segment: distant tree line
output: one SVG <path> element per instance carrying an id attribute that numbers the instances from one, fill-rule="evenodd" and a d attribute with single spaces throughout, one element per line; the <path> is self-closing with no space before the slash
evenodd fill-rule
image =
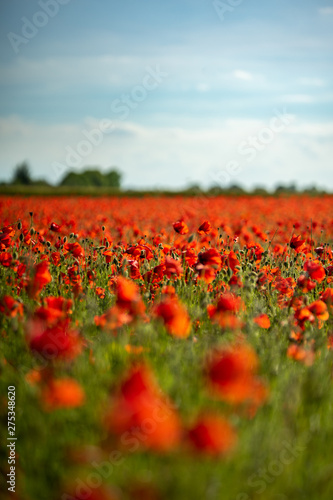
<path id="1" fill-rule="evenodd" d="M 56 186 L 73 188 L 73 192 L 77 188 L 103 188 L 120 189 L 121 185 L 122 175 L 116 167 L 113 167 L 109 170 L 102 173 L 98 167 L 86 167 L 82 172 L 68 171 Z M 224 194 L 233 195 L 240 195 L 250 193 L 254 195 L 264 196 L 272 194 L 264 187 L 258 186 L 249 191 L 237 184 L 227 185 L 229 186 L 214 185 L 207 189 L 203 189 L 199 184 L 193 184 L 177 192 L 189 196 L 204 194 L 213 195 L 211 196 Z M 0 183 L 3 185 L 17 186 L 46 187 L 52 189 L 51 185 L 43 179 L 33 180 L 27 162 L 24 162 L 16 166 L 12 179 L 9 183 Z M 280 184 L 276 186 L 273 194 L 282 195 L 307 193 L 311 195 L 324 194 L 325 191 L 314 186 L 299 190 L 294 183 L 287 185 Z M 166 190 L 158 191 L 147 191 L 147 193 L 152 194 L 160 192 L 164 194 L 174 194 L 173 190 L 170 192 Z M 133 193 L 137 192 L 134 189 Z M 126 191 L 129 193 L 133 191 Z"/>
<path id="2" fill-rule="evenodd" d="M 105 173 L 100 171 L 97 167 L 90 167 L 81 172 L 75 172 L 71 171 L 65 174 L 64 176 L 57 185 L 59 186 L 78 187 L 99 187 L 120 188 L 122 175 L 115 167 Z M 16 166 L 10 185 L 41 186 L 48 186 L 49 184 L 44 180 L 32 180 L 28 163 L 24 162 Z"/>

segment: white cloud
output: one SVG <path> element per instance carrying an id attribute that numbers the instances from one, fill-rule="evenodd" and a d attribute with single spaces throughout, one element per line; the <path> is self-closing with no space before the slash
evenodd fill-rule
<path id="1" fill-rule="evenodd" d="M 246 71 L 242 70 L 235 70 L 233 73 L 233 75 L 235 78 L 247 81 L 249 81 L 253 79 L 253 75 L 250 73 Z"/>
<path id="2" fill-rule="evenodd" d="M 281 102 L 290 103 L 295 103 L 306 104 L 314 102 L 314 98 L 312 96 L 305 94 L 287 94 L 289 95 L 285 95 L 281 96 Z"/>
<path id="3" fill-rule="evenodd" d="M 296 124 L 291 124 L 288 128 L 288 134 L 293 134 L 297 135 L 302 136 L 308 140 L 309 136 L 311 139 L 327 139 L 333 137 L 333 122 L 320 122 L 316 123 L 306 122 L 300 122 Z"/>
<path id="4" fill-rule="evenodd" d="M 206 83 L 199 83 L 196 87 L 196 89 L 200 92 L 208 92 L 210 89 L 210 85 Z"/>
<path id="5" fill-rule="evenodd" d="M 98 165 L 105 169 L 115 165 L 124 173 L 126 186 L 171 187 L 181 187 L 192 182 L 199 182 L 206 186 L 212 185 L 217 179 L 216 172 L 220 173 L 225 172 L 230 161 L 237 161 L 242 169 L 239 174 L 231 177 L 230 182 L 242 184 L 249 186 L 260 184 L 271 186 L 278 182 L 289 182 L 294 180 L 300 183 L 315 183 L 333 189 L 333 181 L 331 161 L 333 153 L 333 146 L 330 140 L 333 130 L 333 123 L 294 121 L 281 132 L 275 134 L 271 142 L 260 149 L 253 161 L 248 161 L 248 156 L 241 155 L 238 149 L 240 144 L 252 137 L 258 137 L 261 131 L 269 125 L 269 120 L 254 120 L 235 119 L 203 124 L 199 121 L 185 127 L 166 126 L 162 127 L 145 126 L 129 121 L 116 123 L 115 131 L 104 136 L 100 145 L 92 147 L 89 155 L 83 158 L 76 168 L 79 170 L 88 165 Z M 26 121 L 16 116 L 0 119 L 0 146 L 2 153 L 1 172 L 9 178 L 13 167 L 26 158 L 32 167 L 34 176 L 45 177 L 52 182 L 59 181 L 60 175 L 52 166 L 52 162 L 65 163 L 67 146 L 77 151 L 79 142 L 86 139 L 82 132 L 83 128 L 89 131 L 97 128 L 101 122 L 99 118 L 89 117 L 81 124 L 68 123 L 53 125 L 40 124 Z M 223 173 L 220 180 L 225 178 Z"/>
<path id="6" fill-rule="evenodd" d="M 319 9 L 319 13 L 322 15 L 333 15 L 333 7 L 324 7 Z"/>
<path id="7" fill-rule="evenodd" d="M 322 87 L 326 85 L 326 83 L 323 79 L 317 78 L 300 78 L 299 81 L 300 84 L 305 86 Z"/>

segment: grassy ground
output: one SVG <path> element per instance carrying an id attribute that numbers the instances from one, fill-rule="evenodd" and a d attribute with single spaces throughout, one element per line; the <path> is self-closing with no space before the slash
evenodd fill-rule
<path id="1" fill-rule="evenodd" d="M 313 278 L 314 290 L 299 291 L 295 283 L 283 298 L 273 279 L 259 283 L 260 272 L 272 276 L 277 268 L 281 278 L 297 279 L 304 274 L 304 263 L 308 260 L 316 261 L 321 268 L 329 267 L 332 254 L 319 257 L 312 248 L 320 244 L 320 231 L 313 236 L 314 244 L 298 254 L 288 246 L 290 236 L 280 235 L 288 250 L 283 254 L 275 252 L 272 244 L 258 259 L 245 250 L 246 244 L 241 235 L 234 249 L 238 264 L 236 272 L 223 257 L 229 255 L 231 247 L 226 240 L 218 247 L 218 235 L 204 241 L 205 236 L 194 236 L 195 263 L 188 265 L 181 246 L 191 247 L 190 234 L 179 236 L 169 227 L 163 245 L 171 244 L 169 256 L 183 267 L 169 278 L 164 274 L 155 287 L 144 274 L 165 260 L 165 253 L 147 237 L 146 244 L 153 252 L 151 259 L 143 250 L 137 258 L 141 275 L 133 279 L 128 262 L 134 256 L 127 252 L 130 246 L 143 245 L 140 236 L 122 237 L 121 243 L 114 237 L 109 247 L 89 231 L 85 231 L 77 214 L 80 237 L 74 239 L 64 227 L 60 233 L 62 246 L 56 247 L 58 233 L 44 233 L 45 242 L 40 243 L 32 230 L 32 244 L 23 229 L 46 230 L 45 220 L 26 221 L 26 225 L 18 229 L 14 203 L 6 212 L 2 208 L 3 226 L 9 227 L 9 212 L 14 233 L 3 253 L 12 254 L 12 263 L 0 266 L 1 297 L 9 296 L 18 302 L 14 308 L 2 308 L 0 370 L 2 445 L 7 436 L 7 387 L 16 386 L 16 496 L 7 491 L 8 497 L 26 500 L 134 498 L 140 499 L 315 500 L 331 500 L 333 493 L 333 425 L 332 349 L 327 348 L 329 336 L 332 331 L 332 315 L 320 322 L 319 314 L 304 322 L 297 319 L 297 311 L 305 311 L 330 285 L 329 277 Z M 162 392 L 172 403 L 172 410 L 181 420 L 182 436 L 170 450 L 149 447 L 149 431 L 135 434 L 137 446 L 119 441 L 119 436 L 105 427 L 105 413 L 125 376 L 134 362 L 148 364 Z M 236 340 L 252 347 L 257 355 L 259 366 L 256 375 L 268 390 L 268 397 L 250 409 L 247 399 L 236 405 L 213 396 L 208 387 L 205 371 L 207 355 L 217 346 L 233 346 Z M 48 357 L 42 349 L 32 352 L 27 331 L 47 297 L 60 297 L 73 301 L 66 317 L 85 343 L 81 352 L 70 361 Z M 223 454 L 209 454 L 204 446 L 191 448 L 186 436 L 189 428 L 202 412 L 214 413 L 227 419 L 237 435 L 237 444 Z M 100 317 L 120 300 L 117 275 L 136 283 L 140 297 L 145 305 L 145 313 L 136 314 L 128 305 L 129 322 L 116 328 L 96 326 L 95 317 Z M 182 339 L 167 328 L 153 308 L 165 299 L 162 290 L 167 285 L 172 285 L 179 300 L 185 307 L 191 322 L 191 330 Z M 64 403 L 47 408 L 45 392 L 52 380 L 64 378 L 74 379 L 85 393 L 84 404 Z M 207 305 L 216 304 L 221 294 L 229 292 L 242 299 L 244 307 L 232 314 L 243 323 L 234 327 L 226 326 L 221 319 L 208 316 Z M 216 247 L 223 260 L 211 266 L 214 276 L 212 281 L 202 279 L 196 266 L 199 252 Z M 44 255 L 52 280 L 37 279 L 36 267 Z M 1 477 L 2 490 L 6 491 L 8 447 L 3 446 L 0 460 L 4 473 Z M 66 251 L 66 243 L 79 242 L 85 254 L 75 256 L 72 250 Z M 271 321 L 268 328 L 261 327 L 253 320 L 266 313 Z M 297 356 L 286 355 L 293 344 L 305 350 Z M 69 268 L 74 267 L 80 282 L 70 277 Z M 55 264 L 50 255 L 59 251 L 60 261 Z M 105 252 L 108 247 L 111 252 L 111 260 L 107 265 Z M 21 277 L 17 266 L 21 263 L 27 266 Z M 238 284 L 229 284 L 233 274 L 238 276 Z M 113 313 L 113 319 L 122 322 L 119 311 Z M 290 339 L 293 331 L 300 335 L 297 342 Z M 293 297 L 301 300 L 296 306 L 290 302 Z M 105 295 L 97 293 L 97 286 L 104 290 Z M 112 492 L 101 491 L 107 486 L 111 486 Z M 163 220 L 155 235 L 165 226 Z M 128 345 L 139 347 L 129 352 Z M 327 212 L 333 213 L 330 201 Z"/>

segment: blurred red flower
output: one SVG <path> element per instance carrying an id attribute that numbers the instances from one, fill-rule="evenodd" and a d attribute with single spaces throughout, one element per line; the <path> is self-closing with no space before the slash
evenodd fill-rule
<path id="1" fill-rule="evenodd" d="M 139 364 L 131 367 L 125 375 L 114 397 L 111 401 L 110 406 L 105 418 L 105 425 L 109 432 L 120 437 L 122 445 L 130 438 L 136 437 L 136 448 L 142 447 L 161 452 L 169 451 L 179 444 L 181 433 L 181 427 L 180 420 L 176 412 L 168 401 L 161 393 L 150 369 L 145 364 Z"/>
<path id="2" fill-rule="evenodd" d="M 176 232 L 182 235 L 184 235 L 188 233 L 189 231 L 188 227 L 184 221 L 178 221 L 174 223 L 173 222 L 173 227 Z"/>
<path id="3" fill-rule="evenodd" d="M 217 415 L 210 414 L 206 414 L 199 417 L 196 422 L 188 431 L 188 439 L 192 446 L 196 451 L 210 455 L 215 455 L 224 454 L 232 449 L 236 442 L 236 434 L 233 428 L 226 419 Z"/>
<path id="4" fill-rule="evenodd" d="M 206 362 L 206 375 L 209 386 L 217 397 L 234 404 L 245 402 L 250 402 L 260 406 L 266 399 L 268 394 L 266 387 L 260 379 L 256 377 L 259 362 L 255 351 L 249 346 L 245 344 L 236 344 L 216 349 L 211 353 Z"/>
<path id="5" fill-rule="evenodd" d="M 61 408 L 74 408 L 83 405 L 85 401 L 85 394 L 79 383 L 74 379 L 67 377 L 65 378 L 51 379 L 43 389 L 42 391 L 41 398 L 44 406 L 47 411 L 55 410 Z"/>
<path id="6" fill-rule="evenodd" d="M 23 304 L 7 294 L 0 299 L 0 312 L 5 315 L 10 317 L 23 316 Z"/>
<path id="7" fill-rule="evenodd" d="M 60 359 L 71 360 L 80 354 L 82 350 L 83 344 L 78 332 L 70 327 L 70 323 L 69 319 L 61 320 L 57 322 L 54 326 L 47 326 L 44 321 L 37 319 L 33 319 L 27 323 L 27 340 L 31 351 L 38 353 L 46 359 L 51 361 Z"/>
<path id="8" fill-rule="evenodd" d="M 271 324 L 268 315 L 263 313 L 253 319 L 255 323 L 256 323 L 262 328 L 266 329 L 270 328 Z"/>
<path id="9" fill-rule="evenodd" d="M 49 271 L 49 264 L 47 261 L 43 261 L 35 266 L 34 275 L 32 279 L 30 279 L 28 286 L 28 295 L 32 298 L 36 298 L 45 286 L 52 281 L 52 277 Z"/>
<path id="10" fill-rule="evenodd" d="M 189 316 L 187 311 L 185 307 L 179 302 L 177 297 L 175 296 L 171 298 L 167 297 L 157 304 L 153 310 L 154 314 L 162 319 L 167 330 L 170 335 L 181 338 L 186 338 L 189 336 L 191 329 L 191 324 Z"/>

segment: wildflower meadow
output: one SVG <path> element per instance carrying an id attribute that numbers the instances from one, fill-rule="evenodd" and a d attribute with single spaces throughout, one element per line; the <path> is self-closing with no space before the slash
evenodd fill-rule
<path id="1" fill-rule="evenodd" d="M 152 196 L 132 197 L 0 196 L 0 313 L 1 465 L 0 488 L 5 498 L 19 500 L 331 500 L 333 496 L 333 250 L 333 195 L 309 196 L 299 194 L 275 196 Z"/>

